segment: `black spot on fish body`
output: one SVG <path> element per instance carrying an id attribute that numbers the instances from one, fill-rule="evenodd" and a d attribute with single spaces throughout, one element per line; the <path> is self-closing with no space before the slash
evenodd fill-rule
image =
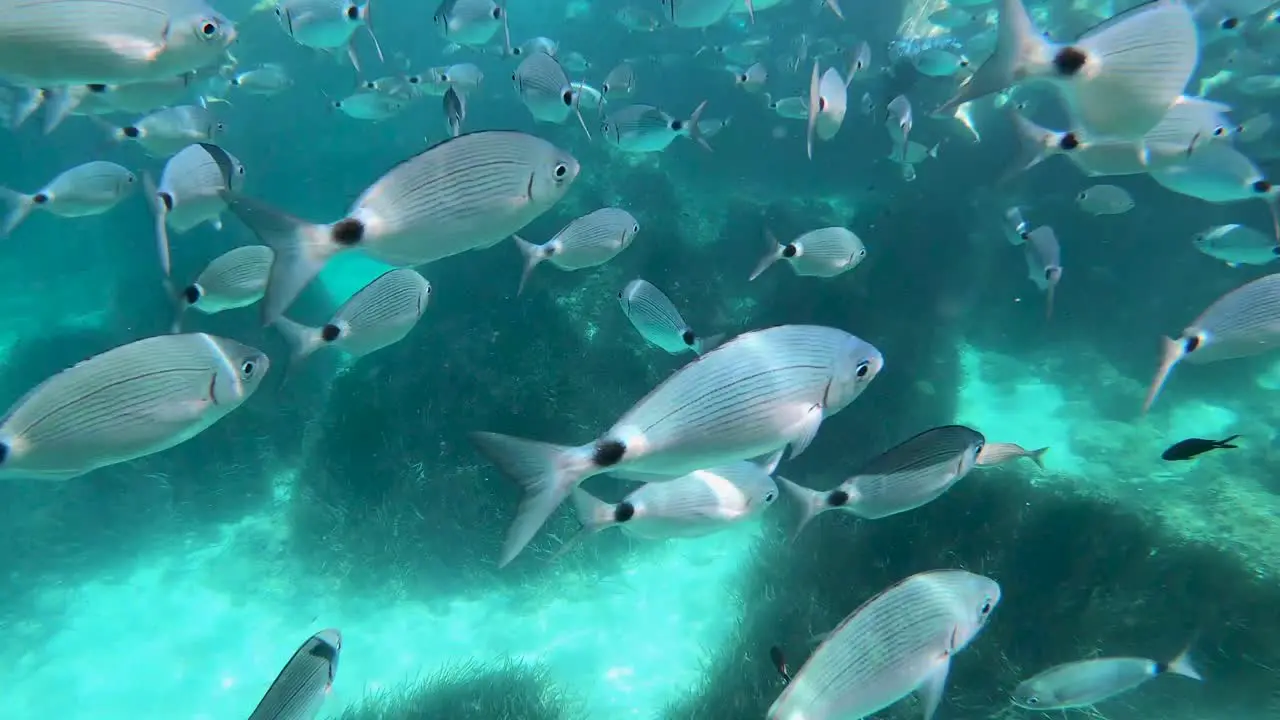
<path id="1" fill-rule="evenodd" d="M 495 20 L 500 20 L 502 17 L 502 7 L 495 5 L 491 12 L 491 17 Z M 512 48 L 513 54 L 517 54 L 517 48 Z"/>
<path id="2" fill-rule="evenodd" d="M 623 501 L 616 506 L 614 510 L 614 521 L 620 523 L 625 523 L 634 517 L 635 513 L 635 506 L 629 502 Z"/>
<path id="3" fill-rule="evenodd" d="M 341 330 L 338 326 L 331 324 L 326 324 L 321 331 L 321 336 L 324 341 L 329 342 L 333 342 L 340 336 Z"/>
<path id="4" fill-rule="evenodd" d="M 1252 183 L 1252 190 L 1259 194 L 1265 194 L 1271 191 L 1273 186 L 1268 180 L 1259 180 Z"/>
<path id="5" fill-rule="evenodd" d="M 1184 353 L 1189 354 L 1196 351 L 1201 345 L 1202 341 L 1199 335 L 1195 335 L 1185 339 L 1183 346 Z"/>
<path id="6" fill-rule="evenodd" d="M 1053 64 L 1058 73 L 1063 76 L 1072 77 L 1083 68 L 1088 59 L 1088 55 L 1076 47 L 1068 46 L 1060 50 L 1053 59 Z"/>
<path id="7" fill-rule="evenodd" d="M 137 139 L 141 134 L 140 129 L 134 126 L 130 126 L 122 128 L 121 132 L 126 138 Z"/>
<path id="8" fill-rule="evenodd" d="M 93 84 L 89 84 L 85 86 L 89 91 L 96 94 L 106 92 L 108 86 L 104 84 L 95 83 Z"/>
<path id="9" fill-rule="evenodd" d="M 673 120 L 670 124 L 670 129 L 675 132 L 679 132 L 683 130 L 684 122 L 680 120 Z"/>
<path id="10" fill-rule="evenodd" d="M 1209 451 L 1220 449 L 1238 449 L 1237 445 L 1231 443 L 1241 435 L 1233 435 L 1221 440 L 1212 440 L 1200 438 L 1191 438 L 1177 442 L 1162 453 L 1162 460 L 1173 461 L 1189 460 Z"/>
<path id="11" fill-rule="evenodd" d="M 591 461 L 598 467 L 609 467 L 617 464 L 624 456 L 627 449 L 625 444 L 616 440 L 601 440 L 596 443 Z"/>
<path id="12" fill-rule="evenodd" d="M 337 661 L 337 649 L 333 647 L 328 643 L 322 640 L 317 639 L 313 646 L 308 651 L 308 655 L 321 659 L 331 664 Z"/>
<path id="13" fill-rule="evenodd" d="M 360 19 L 360 10 L 358 6 L 353 3 L 346 8 L 345 15 L 348 20 L 357 21 Z"/>
<path id="14" fill-rule="evenodd" d="M 783 247 L 781 254 L 783 258 L 792 258 L 798 255 L 799 247 L 793 243 L 789 243 Z"/>
<path id="15" fill-rule="evenodd" d="M 827 504 L 831 507 L 841 507 L 847 504 L 849 500 L 849 496 L 847 492 L 837 489 L 828 493 L 826 500 Z"/>
<path id="16" fill-rule="evenodd" d="M 38 193 L 32 197 L 32 202 L 37 205 L 41 205 L 46 204 L 49 200 L 49 196 L 44 193 Z"/>
<path id="17" fill-rule="evenodd" d="M 692 347 L 696 340 L 696 334 L 690 329 L 686 329 L 681 336 L 682 341 L 688 346 Z"/>
<path id="18" fill-rule="evenodd" d="M 354 246 L 362 241 L 365 233 L 365 226 L 361 221 L 351 218 L 347 218 L 334 224 L 331 231 L 331 235 L 334 241 L 339 244 L 345 246 Z"/>
<path id="19" fill-rule="evenodd" d="M 9 453 L 9 448 L 8 444 L 4 442 L 0 442 L 0 465 L 3 465 Z"/>
<path id="20" fill-rule="evenodd" d="M 1276 256 L 1280 256 L 1280 246 L 1276 246 L 1271 249 L 1272 254 Z"/>
<path id="21" fill-rule="evenodd" d="M 1074 150 L 1080 146 L 1080 141 L 1077 135 L 1071 131 L 1064 133 L 1059 142 L 1060 149 L 1067 151 Z"/>
<path id="22" fill-rule="evenodd" d="M 1220 24 L 1221 29 L 1230 31 L 1236 29 L 1240 22 L 1238 18 L 1234 17 L 1229 17 L 1222 20 Z"/>
<path id="23" fill-rule="evenodd" d="M 188 304 L 193 305 L 197 303 L 202 296 L 202 290 L 198 284 L 192 284 L 183 291 L 182 295 Z"/>
<path id="24" fill-rule="evenodd" d="M 173 196 L 167 192 L 162 191 L 157 193 L 157 196 L 166 210 L 167 211 L 172 211 L 174 207 L 175 203 Z"/>
<path id="25" fill-rule="evenodd" d="M 564 91 L 562 95 L 562 102 L 567 106 L 573 106 L 573 93 L 571 89 L 569 89 Z"/>

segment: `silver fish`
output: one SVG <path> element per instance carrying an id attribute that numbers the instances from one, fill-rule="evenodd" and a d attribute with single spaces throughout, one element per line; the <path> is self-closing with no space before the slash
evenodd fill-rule
<path id="1" fill-rule="evenodd" d="M 217 229 L 221 229 L 220 215 L 227 207 L 222 193 L 238 191 L 243 185 L 246 169 L 240 161 L 220 147 L 210 143 L 197 143 L 185 147 L 166 162 L 158 185 L 154 184 L 149 175 L 143 174 L 147 197 L 154 217 L 157 252 L 166 278 L 171 273 L 171 261 L 169 227 L 181 234 L 206 221 Z"/>
<path id="2" fill-rule="evenodd" d="M 354 46 L 354 33 L 361 25 L 367 29 L 380 61 L 385 59 L 373 29 L 371 13 L 372 0 L 359 5 L 352 0 L 282 0 L 274 9 L 282 28 L 294 41 L 303 46 L 324 50 L 346 48 L 350 60 L 358 72 L 361 68 Z"/>
<path id="3" fill-rule="evenodd" d="M 191 143 L 211 143 L 225 128 L 208 109 L 198 106 L 184 105 L 162 109 L 138 119 L 131 125 L 116 129 L 114 133 L 114 139 L 135 141 L 153 156 L 162 157 L 172 156 Z"/>
<path id="4" fill-rule="evenodd" d="M 886 108 L 888 116 L 886 122 L 891 138 L 895 143 L 904 147 L 909 140 L 909 136 L 913 126 L 913 114 L 910 102 L 904 95 L 898 95 L 888 103 Z"/>
<path id="5" fill-rule="evenodd" d="M 749 277 L 749 281 L 755 279 L 780 259 L 786 259 L 797 276 L 832 278 L 854 268 L 866 258 L 867 251 L 861 239 L 851 231 L 842 227 L 828 227 L 806 232 L 787 244 L 780 243 L 769 230 L 764 231 L 769 249 Z"/>
<path id="6" fill-rule="evenodd" d="M 1196 143 L 1190 151 L 1174 157 L 1148 154 L 1148 172 L 1151 178 L 1166 189 L 1213 203 L 1227 203 L 1258 199 L 1266 202 L 1271 213 L 1276 236 L 1280 239 L 1280 212 L 1276 204 L 1280 199 L 1280 189 L 1245 155 L 1228 142 Z"/>
<path id="7" fill-rule="evenodd" d="M 819 62 L 815 60 L 812 70 L 808 102 L 806 147 L 809 160 L 813 155 L 813 140 L 815 133 L 822 141 L 829 141 L 836 135 L 842 124 L 847 111 L 847 86 L 837 70 L 831 66 L 819 77 Z"/>
<path id="8" fill-rule="evenodd" d="M 1129 192 L 1118 186 L 1104 184 L 1089 187 L 1077 194 L 1076 203 L 1081 210 L 1094 216 L 1123 214 L 1133 208 L 1135 203 Z"/>
<path id="9" fill-rule="evenodd" d="M 1013 206 L 1006 209 L 1002 226 L 1006 238 L 1011 245 L 1019 246 L 1024 244 L 1030 231 L 1030 224 L 1025 220 L 1021 207 Z"/>
<path id="10" fill-rule="evenodd" d="M 327 224 L 314 224 L 287 215 L 266 204 L 236 195 L 228 205 L 277 254 L 263 306 L 263 318 L 268 324 L 276 319 L 335 254 L 358 248 L 372 258 L 400 267 L 421 265 L 473 249 L 488 247 L 516 232 L 560 201 L 579 174 L 580 165 L 572 155 L 537 137 L 510 131 L 483 131 L 448 139 L 398 164 L 364 191 L 341 220 Z"/>
<path id="11" fill-rule="evenodd" d="M 992 579 L 959 570 L 936 570 L 913 575 L 881 592 L 845 618 L 799 669 L 767 713 L 767 720 L 839 720 L 868 717 L 917 692 L 925 720 L 930 720 L 941 702 L 953 657 L 968 646 L 985 625 L 1001 599 L 1001 587 Z"/>
<path id="12" fill-rule="evenodd" d="M 1159 662 L 1151 659 L 1131 657 L 1097 658 L 1063 664 L 1050 668 L 1019 684 L 1012 694 L 1013 703 L 1023 708 L 1046 711 L 1050 710 L 1088 707 L 1136 688 L 1159 675 L 1173 674 L 1197 680 L 1203 680 L 1185 651 L 1169 662 Z"/>
<path id="13" fill-rule="evenodd" d="M 684 320 L 670 299 L 659 289 L 645 280 L 637 279 L 630 282 L 618 295 L 619 302 L 624 313 L 640 335 L 651 344 L 671 354 L 678 354 L 691 350 L 700 356 L 722 343 L 723 335 L 704 337 L 697 334 Z"/>
<path id="14" fill-rule="evenodd" d="M 675 27 L 692 28 L 704 28 L 717 23 L 727 15 L 731 5 L 742 0 L 659 0 L 665 11 L 666 17 Z"/>
<path id="15" fill-rule="evenodd" d="M 290 88 L 293 82 L 287 71 L 283 66 L 273 63 L 267 63 L 257 68 L 236 74 L 229 79 L 231 85 L 247 93 L 264 96 L 273 96 Z"/>
<path id="16" fill-rule="evenodd" d="M 608 113 L 601 123 L 601 131 L 607 142 L 621 150 L 628 152 L 662 152 L 679 136 L 686 136 L 710 150 L 700 133 L 699 121 L 706 104 L 704 100 L 694 111 L 688 120 L 677 120 L 661 109 L 647 105 L 629 105 Z"/>
<path id="17" fill-rule="evenodd" d="M 329 694 L 336 676 L 342 643 L 341 633 L 336 629 L 326 629 L 315 634 L 302 644 L 285 665 L 250 716 L 248 720 L 313 720 L 318 714 Z"/>
<path id="18" fill-rule="evenodd" d="M 1242 264 L 1253 265 L 1265 265 L 1280 257 L 1280 245 L 1274 237 L 1249 227 L 1238 224 L 1227 224 L 1210 228 L 1193 236 L 1192 243 L 1197 250 L 1211 257 L 1221 260 L 1231 267 L 1237 267 Z"/>
<path id="19" fill-rule="evenodd" d="M 505 3 L 500 4 L 492 0 L 442 0 L 433 16 L 433 20 L 442 37 L 460 45 L 476 47 L 485 45 L 493 38 L 500 27 L 503 31 L 505 55 L 513 55 Z"/>
<path id="20" fill-rule="evenodd" d="M 877 348 L 841 330 L 819 326 L 785 325 L 742 334 L 677 371 L 637 403 L 600 437 L 582 446 L 562 446 L 492 433 L 473 433 L 472 439 L 479 451 L 524 489 L 524 497 L 503 546 L 499 565 L 506 565 L 521 552 L 555 509 L 584 479 L 607 472 L 632 471 L 673 477 L 697 470 L 764 455 L 790 445 L 793 458 L 811 443 L 823 421 L 855 400 L 880 371 L 884 361 Z"/>
<path id="21" fill-rule="evenodd" d="M 464 91 L 477 89 L 483 81 L 484 75 L 479 67 L 471 63 L 461 63 L 439 68 L 433 68 L 432 72 L 436 82 L 458 88 Z"/>
<path id="22" fill-rule="evenodd" d="M 1086 136 L 1136 140 L 1155 127 L 1182 93 L 1197 65 L 1199 46 L 1194 14 L 1183 0 L 1153 0 L 1118 14 L 1066 46 L 1051 42 L 1035 28 L 1022 0 L 999 0 L 998 43 L 994 53 L 937 113 L 950 114 L 959 104 L 1003 91 L 1018 82 L 1048 81 L 1060 92 L 1077 129 Z"/>
<path id="23" fill-rule="evenodd" d="M 291 365 L 296 365 L 322 347 L 334 347 L 357 359 L 400 341 L 414 328 L 427 308 L 431 293 L 431 284 L 413 269 L 402 268 L 385 272 L 356 293 L 340 307 L 326 324 L 318 328 L 308 327 L 284 317 L 279 318 L 275 324 L 292 350 Z"/>
<path id="24" fill-rule="evenodd" d="M 521 294 L 532 271 L 542 262 L 547 261 L 564 270 L 571 271 L 600 265 L 610 260 L 628 247 L 640 230 L 639 222 L 628 212 L 620 208 L 602 208 L 571 221 L 548 241 L 540 245 L 530 243 L 517 236 L 513 236 L 525 261 L 517 294 Z"/>
<path id="25" fill-rule="evenodd" d="M 577 96 L 565 71 L 553 57 L 543 52 L 536 52 L 527 56 L 512 75 L 514 86 L 521 100 L 536 120 L 560 124 L 568 118 L 571 112 L 576 114 L 585 133 L 591 136 L 575 100 Z"/>
<path id="26" fill-rule="evenodd" d="M 1040 469 L 1044 470 L 1043 456 L 1051 448 L 1043 447 L 1034 450 L 1028 450 L 1015 443 L 987 442 L 977 456 L 976 465 L 980 467 L 988 467 L 1023 458 L 1031 459 Z"/>
<path id="27" fill-rule="evenodd" d="M 636 80 L 634 68 L 629 62 L 622 62 L 616 66 L 607 74 L 600 87 L 601 94 L 610 98 L 617 98 L 628 97 L 635 92 Z"/>
<path id="28" fill-rule="evenodd" d="M 846 87 L 850 84 L 858 74 L 870 67 L 872 59 L 870 44 L 866 41 L 862 41 L 858 47 L 850 66 L 846 79 Z"/>
<path id="29" fill-rule="evenodd" d="M 459 136 L 466 117 L 466 101 L 465 96 L 457 91 L 455 87 L 451 86 L 446 91 L 442 99 L 443 110 L 446 120 L 446 125 L 451 137 L 455 138 Z"/>
<path id="30" fill-rule="evenodd" d="M 0 199 L 6 200 L 12 206 L 0 228 L 0 237 L 9 235 L 36 209 L 61 217 L 80 217 L 100 214 L 111 210 L 131 193 L 136 185 L 136 177 L 130 170 L 114 163 L 103 161 L 92 161 L 63 171 L 35 193 L 26 194 L 0 187 Z"/>
<path id="31" fill-rule="evenodd" d="M 98 83 L 124 83 L 166 79 L 215 63 L 237 37 L 234 23 L 200 0 L 132 0 L 126 3 L 109 0 L 0 0 L 0 76 L 37 87 Z"/>
<path id="32" fill-rule="evenodd" d="M 379 92 L 360 91 L 340 100 L 332 101 L 333 108 L 354 119 L 368 121 L 381 121 L 395 116 L 404 110 L 408 103 L 404 98 Z"/>
<path id="33" fill-rule="evenodd" d="M 1061 279 L 1063 272 L 1061 261 L 1060 246 L 1055 233 L 1050 227 L 1044 226 L 1027 233 L 1024 248 L 1029 277 L 1046 296 L 1046 318 L 1052 317 L 1055 290 Z"/>
<path id="34" fill-rule="evenodd" d="M 767 83 L 769 77 L 767 68 L 761 63 L 756 63 L 745 69 L 735 72 L 734 77 L 735 85 L 743 89 L 748 92 L 754 93 L 763 92 L 764 88 Z"/>
<path id="35" fill-rule="evenodd" d="M 206 314 L 215 314 L 226 310 L 247 307 L 259 301 L 264 295 L 271 264 L 274 259 L 274 252 L 266 246 L 253 245 L 234 248 L 211 261 L 201 272 L 194 281 L 179 293 L 179 310 L 173 326 L 173 332 L 179 332 L 182 314 L 186 309 L 191 308 Z"/>
<path id="36" fill-rule="evenodd" d="M 20 399 L 0 421 L 0 477 L 69 479 L 103 467 L 161 452 L 194 437 L 237 408 L 252 395 L 269 369 L 269 360 L 262 352 L 234 341 L 203 334 L 151 336 L 92 357 L 47 379 Z"/>
<path id="37" fill-rule="evenodd" d="M 134 114 L 145 114 L 167 106 L 178 104 L 192 90 L 194 73 L 186 73 L 177 76 L 155 80 L 124 84 L 92 85 L 86 86 L 92 93 L 116 111 Z"/>
<path id="38" fill-rule="evenodd" d="M 1166 337 L 1162 338 L 1162 357 L 1144 403 L 1143 413 L 1148 411 L 1176 365 L 1184 359 L 1196 364 L 1246 357 L 1264 353 L 1280 345 L 1280 274 L 1271 274 L 1255 280 L 1227 293 L 1213 303 L 1185 329 L 1177 340 Z"/>
<path id="39" fill-rule="evenodd" d="M 765 92 L 766 105 L 781 118 L 796 120 L 807 120 L 809 103 L 807 99 L 799 96 L 783 98 L 775 101 L 769 94 Z"/>
<path id="40" fill-rule="evenodd" d="M 918 508 L 936 499 L 965 477 L 974 467 L 986 443 L 983 434 L 965 426 L 951 425 L 927 430 L 876 456 L 850 477 L 829 491 L 816 491 L 779 477 L 779 483 L 800 509 L 799 520 L 795 531 L 797 535 L 817 516 L 829 510 L 840 510 L 864 519 L 879 519 Z"/>
<path id="41" fill-rule="evenodd" d="M 511 54 L 515 56 L 522 56 L 540 52 L 548 55 L 554 58 L 558 57 L 560 45 L 558 41 L 542 36 L 538 36 L 523 42 L 512 48 Z"/>

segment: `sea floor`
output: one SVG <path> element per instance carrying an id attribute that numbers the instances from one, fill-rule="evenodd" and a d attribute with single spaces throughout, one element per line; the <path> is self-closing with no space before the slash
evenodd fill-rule
<path id="1" fill-rule="evenodd" d="M 736 622 L 734 594 L 759 528 L 678 543 L 636 544 L 625 574 L 611 579 L 566 576 L 544 597 L 516 602 L 501 595 L 436 602 L 388 602 L 376 596 L 323 597 L 305 577 L 289 577 L 262 559 L 261 549 L 281 528 L 276 508 L 224 528 L 215 543 L 194 541 L 143 557 L 77 586 L 45 589 L 46 617 L 32 617 L 24 634 L 48 637 L 43 644 L 0 651 L 6 682 L 0 698 L 0 717 L 112 720 L 220 720 L 247 717 L 284 662 L 308 635 L 326 626 L 342 629 L 344 641 L 339 674 L 323 716 L 335 715 L 367 694 L 459 662 L 513 658 L 545 662 L 555 682 L 577 696 L 588 718 L 653 718 L 668 703 L 697 685 L 705 661 L 730 635 Z M 1200 538 L 1227 537 L 1223 544 L 1266 571 L 1276 554 L 1271 548 L 1277 501 L 1250 474 L 1241 455 L 1218 454 L 1172 468 L 1158 459 L 1168 437 L 1195 428 L 1196 434 L 1241 432 L 1237 410 L 1201 401 L 1170 404 L 1142 422 L 1103 421 L 1091 403 L 1043 380 L 1037 368 L 967 346 L 960 353 L 964 379 L 955 420 L 981 429 L 990 440 L 1052 447 L 1043 474 L 1024 461 L 1028 483 L 1068 483 L 1082 492 L 1105 494 L 1137 505 Z M 1141 394 L 1139 383 L 1101 372 L 1116 392 Z"/>

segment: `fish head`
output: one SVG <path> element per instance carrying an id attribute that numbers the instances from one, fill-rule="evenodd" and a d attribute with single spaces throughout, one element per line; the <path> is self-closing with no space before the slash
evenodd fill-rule
<path id="1" fill-rule="evenodd" d="M 211 383 L 211 396 L 216 403 L 228 407 L 236 407 L 254 393 L 269 370 L 270 361 L 267 355 L 258 349 L 224 338 L 210 338 L 220 349 L 224 364 Z"/>
<path id="2" fill-rule="evenodd" d="M 833 368 L 833 373 L 826 393 L 825 410 L 829 414 L 839 411 L 855 400 L 878 374 L 883 367 L 884 361 L 880 351 L 869 343 L 849 334 L 837 352 Z"/>
<path id="3" fill-rule="evenodd" d="M 180 24 L 175 21 L 174 28 L 183 27 L 192 46 L 207 50 L 214 56 L 219 55 L 235 42 L 238 36 L 237 27 L 232 20 L 202 3 L 197 3 L 195 12 L 182 19 Z"/>
<path id="4" fill-rule="evenodd" d="M 1031 678 L 1021 683 L 1016 687 L 1011 696 L 1011 701 L 1016 705 L 1023 708 L 1034 710 L 1042 708 L 1054 708 L 1061 704 L 1055 694 L 1053 686 L 1039 678 Z"/>
<path id="5" fill-rule="evenodd" d="M 984 576 L 965 572 L 958 594 L 965 610 L 964 619 L 957 628 L 954 651 L 966 646 L 987 623 L 1001 600 L 1002 592 L 998 582 Z"/>
<path id="6" fill-rule="evenodd" d="M 548 145 L 548 150 L 542 158 L 537 161 L 529 179 L 529 194 L 531 199 L 539 203 L 554 203 L 565 194 L 579 175 L 581 167 L 579 161 L 568 152 Z"/>

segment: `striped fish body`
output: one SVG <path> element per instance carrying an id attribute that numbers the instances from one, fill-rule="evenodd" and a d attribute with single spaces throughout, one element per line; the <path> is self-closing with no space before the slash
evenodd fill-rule
<path id="1" fill-rule="evenodd" d="M 677 27 L 688 28 L 704 28 L 715 24 L 722 20 L 729 12 L 736 0 L 660 0 L 667 20 Z"/>
<path id="2" fill-rule="evenodd" d="M 18 401 L 0 423 L 0 476 L 63 479 L 165 450 L 190 439 L 241 405 L 257 388 L 269 368 L 269 360 L 262 352 L 227 339 L 201 334 L 149 337 L 97 355 L 49 378 Z"/>
<path id="3" fill-rule="evenodd" d="M 239 247 L 227 252 L 210 262 L 193 283 L 183 293 L 183 298 L 188 306 L 207 314 L 213 314 L 227 310 L 250 306 L 259 301 L 264 294 L 274 252 L 266 246 L 255 245 Z"/>
<path id="4" fill-rule="evenodd" d="M 312 636 L 297 650 L 281 671 L 249 718 L 249 720 L 312 720 L 316 717 L 328 695 L 337 672 L 341 646 L 341 635 L 337 629 L 326 629 Z"/>
<path id="5" fill-rule="evenodd" d="M 165 79 L 215 63 L 237 36 L 233 22 L 197 0 L 0 0 L 0 75 L 29 85 L 46 87 L 75 84 L 112 84 Z"/>
<path id="6" fill-rule="evenodd" d="M 76 217 L 100 214 L 111 209 L 131 193 L 136 184 L 136 178 L 131 171 L 115 163 L 103 161 L 93 161 L 75 167 L 63 172 L 36 194 L 45 196 L 45 201 L 36 203 L 43 210 L 62 217 Z"/>
<path id="7" fill-rule="evenodd" d="M 567 191 L 579 173 L 579 164 L 572 155 L 534 136 L 510 131 L 482 131 L 449 139 L 398 165 L 371 186 L 354 204 L 348 216 L 362 223 L 367 237 L 360 245 L 370 255 L 389 264 L 404 266 L 420 265 L 472 249 L 490 246 L 513 234 L 557 203 Z"/>
<path id="8" fill-rule="evenodd" d="M 1196 346 L 1185 355 L 1188 362 L 1200 364 L 1261 354 L 1280 345 L 1280 274 L 1271 274 L 1250 282 L 1224 295 L 1208 307 L 1182 334 L 1183 347 Z"/>
<path id="9" fill-rule="evenodd" d="M 559 62 L 545 52 L 538 51 L 530 54 L 521 62 L 513 76 L 515 88 L 522 101 L 536 120 L 561 124 L 569 117 L 574 101 L 574 94 L 568 77 Z"/>
<path id="10" fill-rule="evenodd" d="M 676 475 L 770 453 L 789 444 L 796 455 L 810 442 L 822 420 L 844 408 L 862 393 L 884 364 L 878 349 L 843 331 L 822 326 L 785 325 L 740 335 L 680 369 L 627 412 L 595 443 L 596 447 L 615 444 L 624 450 L 615 468 Z"/>
<path id="11" fill-rule="evenodd" d="M 337 335 L 330 345 L 356 357 L 360 357 L 400 341 L 414 328 L 428 306 L 431 290 L 429 282 L 414 270 L 405 268 L 390 271 L 378 277 L 355 294 L 335 312 L 327 327 L 336 329 Z"/>
<path id="12" fill-rule="evenodd" d="M 130 128 L 120 131 L 123 137 L 134 140 L 150 154 L 157 157 L 171 157 L 193 143 L 210 143 L 223 127 L 206 108 L 192 105 L 181 105 L 158 110 L 140 119 Z"/>
<path id="13" fill-rule="evenodd" d="M 218 146 L 207 143 L 197 143 L 186 146 L 166 162 L 157 189 L 159 201 L 165 206 L 164 215 L 166 224 L 176 232 L 184 233 L 202 223 L 217 221 L 227 206 L 222 193 L 227 190 L 238 191 L 243 185 L 246 173 L 244 165 L 235 157 Z"/>
<path id="14" fill-rule="evenodd" d="M 633 326 L 645 340 L 671 354 L 678 354 L 697 348 L 698 339 L 669 298 L 651 283 L 641 279 L 631 281 L 619 294 L 618 298 L 623 311 Z"/>
<path id="15" fill-rule="evenodd" d="M 277 17 L 285 31 L 300 45 L 321 49 L 344 48 L 348 46 L 355 31 L 366 23 L 364 7 L 347 0 L 285 0 L 276 7 Z"/>
<path id="16" fill-rule="evenodd" d="M 768 711 L 767 720 L 857 720 L 881 711 L 915 691 L 921 691 L 926 720 L 932 716 L 941 697 L 952 657 L 967 646 L 983 627 L 1001 598 L 1000 587 L 995 581 L 963 571 L 941 570 L 916 574 L 880 593 L 845 618 L 803 665 Z"/>
<path id="17" fill-rule="evenodd" d="M 976 459 L 976 466 L 981 467 L 996 466 L 1012 460 L 1016 460 L 1025 457 L 1030 459 L 1043 469 L 1043 455 L 1049 448 L 1045 447 L 1034 450 L 1028 450 L 1015 443 L 1005 443 L 1001 442 L 993 443 L 989 442 L 984 444 Z"/>
<path id="18" fill-rule="evenodd" d="M 628 212 L 619 208 L 602 208 L 572 221 L 557 233 L 543 248 L 549 262 L 561 269 L 571 271 L 600 265 L 610 260 L 631 244 L 640 229 L 638 221 Z"/>
<path id="19" fill-rule="evenodd" d="M 808 232 L 795 239 L 790 245 L 795 248 L 794 254 L 785 256 L 795 273 L 800 276 L 831 277 L 841 274 L 857 266 L 866 256 L 867 252 L 863 243 L 857 235 L 843 227 L 829 227 Z"/>
<path id="20" fill-rule="evenodd" d="M 677 121 L 664 111 L 656 107 L 647 105 L 628 105 L 607 114 L 601 125 L 601 133 L 609 143 L 626 152 L 662 152 L 684 131 L 681 121 Z"/>
<path id="21" fill-rule="evenodd" d="M 178 103 L 189 90 L 192 80 L 190 73 L 156 80 L 106 86 L 101 93 L 102 101 L 113 110 L 124 113 L 148 113 L 162 107 Z"/>
<path id="22" fill-rule="evenodd" d="M 1096 658 L 1088 660 L 1063 664 L 1049 669 L 1019 684 L 1013 694 L 1015 703 L 1023 707 L 1039 710 L 1048 710 L 1087 707 L 1135 688 L 1160 674 L 1160 665 L 1153 660 L 1141 658 Z"/>
<path id="23" fill-rule="evenodd" d="M 931 429 L 911 438 L 876 457 L 842 486 L 848 497 L 847 508 L 861 518 L 877 519 L 918 508 L 937 498 L 966 476 L 976 464 L 978 455 L 986 445 L 983 434 L 963 426 L 945 426 Z"/>
<path id="24" fill-rule="evenodd" d="M 766 471 L 756 464 L 743 461 L 705 470 L 698 470 L 671 481 L 648 483 L 630 494 L 625 501 L 633 507 L 633 517 L 622 525 L 624 531 L 637 537 L 651 539 L 704 536 L 759 515 L 776 500 L 778 492 L 776 484 Z"/>
<path id="25" fill-rule="evenodd" d="M 1258 183 L 1265 183 L 1264 175 L 1251 159 L 1228 142 L 1207 142 L 1202 145 L 1198 142 L 1191 153 L 1183 152 L 1169 155 L 1148 168 L 1149 175 L 1160 185 L 1171 191 L 1213 203 L 1236 202 L 1255 198 L 1266 199 L 1272 191 L 1269 184 L 1260 192 Z"/>
<path id="26" fill-rule="evenodd" d="M 435 13 L 433 19 L 441 35 L 452 42 L 468 46 L 478 46 L 487 44 L 502 27 L 505 20 L 505 11 L 493 0 L 442 0 Z"/>

